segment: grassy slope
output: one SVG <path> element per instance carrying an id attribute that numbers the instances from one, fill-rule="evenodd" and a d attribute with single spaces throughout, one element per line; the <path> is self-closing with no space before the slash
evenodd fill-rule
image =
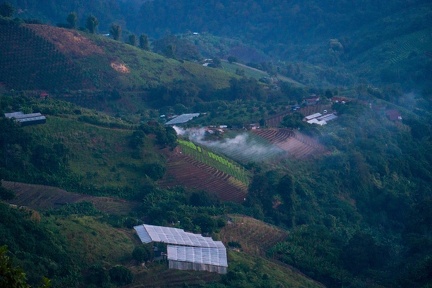
<path id="1" fill-rule="evenodd" d="M 265 259 L 251 255 L 248 255 L 241 252 L 229 251 L 228 254 L 228 260 L 231 265 L 231 270 L 235 270 L 238 267 L 243 267 L 247 264 L 247 267 L 253 267 L 253 269 L 257 269 L 264 279 L 266 274 L 272 281 L 277 283 L 275 287 L 325 287 L 319 283 L 312 280 L 286 266 L 283 266 Z M 253 278 L 248 280 L 254 283 Z M 253 287 L 252 285 L 247 287 Z"/>
<path id="2" fill-rule="evenodd" d="M 127 261 L 131 259 L 131 254 L 134 248 L 134 243 L 133 234 L 128 230 L 117 229 L 105 223 L 100 222 L 96 217 L 71 215 L 66 217 L 62 217 L 50 216 L 43 221 L 49 221 L 51 225 L 55 225 L 60 232 L 67 240 L 73 251 L 75 251 L 77 259 L 82 266 L 82 268 L 90 266 L 97 263 L 103 263 L 107 265 L 113 265 Z"/>
<path id="3" fill-rule="evenodd" d="M 267 249 L 274 245 L 276 243 L 284 240 L 288 234 L 281 229 L 250 217 L 239 215 L 230 215 L 231 222 L 221 230 L 221 239 L 226 243 L 234 241 L 240 244 L 242 251 L 252 255 L 265 255 Z"/>
<path id="4" fill-rule="evenodd" d="M 191 81 L 195 84 L 200 85 L 209 85 L 214 88 L 220 88 L 227 87 L 229 79 L 232 75 L 222 71 L 205 67 L 198 64 L 187 62 L 183 63 L 173 59 L 169 59 L 154 53 L 142 50 L 136 47 L 119 42 L 106 37 L 88 34 L 55 27 L 35 25 L 29 25 L 36 33 L 51 42 L 55 44 L 56 48 L 66 56 L 78 62 L 84 73 L 97 89 L 107 89 L 112 88 L 134 90 L 140 90 L 170 83 L 174 81 Z M 92 46 L 95 51 L 86 53 L 76 52 L 82 49 L 91 50 Z M 116 69 L 114 64 L 123 65 L 124 70 Z M 74 33 L 73 37 L 67 35 Z"/>
<path id="5" fill-rule="evenodd" d="M 139 170 L 143 163 L 147 162 L 152 162 L 160 160 L 160 156 L 154 149 L 151 138 L 146 140 L 143 151 L 140 156 L 142 159 L 132 156 L 137 153 L 128 146 L 128 137 L 132 134 L 132 130 L 118 128 L 114 129 L 95 125 L 78 121 L 79 116 L 87 115 L 95 117 L 106 123 L 115 123 L 118 119 L 110 117 L 83 109 L 83 115 L 66 114 L 59 114 L 55 116 L 48 116 L 46 124 L 42 125 L 24 127 L 27 131 L 32 133 L 43 141 L 63 143 L 69 150 L 71 155 L 69 161 L 70 167 L 73 172 L 81 178 L 81 183 L 85 185 L 95 185 L 97 188 L 102 186 L 115 188 L 125 186 L 125 183 L 129 183 L 127 186 L 139 185 L 143 180 L 143 175 Z"/>
<path id="6" fill-rule="evenodd" d="M 360 77 L 367 77 L 376 83 L 389 81 L 382 76 L 384 70 L 390 70 L 399 71 L 399 75 L 391 75 L 395 77 L 404 76 L 408 73 L 414 74 L 417 70 L 423 70 L 424 65 L 432 62 L 431 58 L 425 55 L 425 52 L 432 51 L 432 39 L 430 36 L 432 32 L 430 25 L 431 9 L 432 7 L 430 3 L 419 7 L 408 9 L 402 12 L 396 13 L 390 16 L 368 24 L 356 31 L 352 37 L 347 56 L 349 57 L 348 67 L 357 73 Z M 403 82 L 407 79 L 400 78 L 398 82 Z"/>

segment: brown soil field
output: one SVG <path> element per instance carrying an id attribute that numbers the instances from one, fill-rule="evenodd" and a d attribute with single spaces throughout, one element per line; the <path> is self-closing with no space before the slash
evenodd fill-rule
<path id="1" fill-rule="evenodd" d="M 288 234 L 288 233 L 276 227 L 250 217 L 239 215 L 230 215 L 231 220 L 228 223 L 220 232 L 220 238 L 226 245 L 230 242 L 237 242 L 241 245 L 241 249 L 248 254 L 265 256 L 265 251 L 269 248 L 277 243 L 285 240 Z"/>
<path id="2" fill-rule="evenodd" d="M 70 55 L 78 57 L 86 56 L 94 54 L 104 54 L 103 50 L 89 39 L 81 35 L 78 31 L 62 28 L 55 27 L 47 25 L 32 24 L 28 24 L 25 26 L 36 32 L 40 36 L 54 44 L 59 51 L 67 55 Z"/>
<path id="3" fill-rule="evenodd" d="M 310 156 L 325 153 L 326 150 L 324 146 L 319 143 L 318 141 L 313 138 L 288 128 L 272 128 L 270 129 L 261 129 L 253 130 L 253 133 L 264 138 L 281 149 L 287 152 L 289 157 L 300 158 L 298 159 L 306 158 Z"/>
<path id="4" fill-rule="evenodd" d="M 58 208 L 66 204 L 81 202 L 85 201 L 93 203 L 96 208 L 104 212 L 121 215 L 126 215 L 132 210 L 138 207 L 139 203 L 108 197 L 98 197 L 75 193 L 69 192 L 56 187 L 41 185 L 29 184 L 7 181 L 2 181 L 2 186 L 12 191 L 16 194 L 16 197 L 8 202 L 19 206 L 25 206 L 37 210 L 43 210 L 53 208 Z"/>
<path id="5" fill-rule="evenodd" d="M 212 167 L 197 161 L 187 155 L 183 155 L 180 149 L 176 149 L 172 152 L 165 151 L 167 158 L 167 170 L 163 179 L 159 181 L 160 186 L 168 188 L 180 185 L 195 190 L 203 190 L 211 194 L 215 195 L 220 199 L 224 201 L 243 202 L 247 193 L 247 187 L 238 182 L 231 176 L 223 172 Z"/>

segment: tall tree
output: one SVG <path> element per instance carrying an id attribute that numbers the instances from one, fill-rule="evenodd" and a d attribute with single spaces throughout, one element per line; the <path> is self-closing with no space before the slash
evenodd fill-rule
<path id="1" fill-rule="evenodd" d="M 110 34 L 112 35 L 113 39 L 118 41 L 121 38 L 122 30 L 121 26 L 117 24 L 112 24 L 110 30 Z"/>
<path id="2" fill-rule="evenodd" d="M 88 17 L 86 23 L 86 27 L 89 31 L 90 33 L 94 34 L 96 31 L 98 24 L 99 26 L 99 22 L 98 20 L 95 16 L 91 15 L 89 16 Z"/>
<path id="3" fill-rule="evenodd" d="M 77 28 L 78 18 L 77 13 L 75 12 L 71 12 L 67 17 L 67 21 L 70 27 L 70 28 L 75 29 Z"/>
<path id="4" fill-rule="evenodd" d="M 164 53 L 166 57 L 175 59 L 175 46 L 170 44 L 168 45 L 167 45 L 165 50 L 164 52 L 166 53 Z"/>
<path id="5" fill-rule="evenodd" d="M 142 49 L 147 51 L 150 50 L 148 38 L 148 36 L 144 34 L 141 34 L 139 38 L 139 47 Z"/>
<path id="6" fill-rule="evenodd" d="M 5 2 L 1 4 L 0 5 L 0 16 L 5 17 L 12 17 L 15 11 L 15 9 L 10 3 L 6 2 Z"/>
<path id="7" fill-rule="evenodd" d="M 136 35 L 132 34 L 130 36 L 129 34 L 128 40 L 128 44 L 133 45 L 131 46 L 136 46 L 137 38 L 136 40 Z"/>

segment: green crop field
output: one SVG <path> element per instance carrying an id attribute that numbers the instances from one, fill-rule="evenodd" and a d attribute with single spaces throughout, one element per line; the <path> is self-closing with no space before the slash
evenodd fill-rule
<path id="1" fill-rule="evenodd" d="M 178 142 L 182 149 L 184 153 L 191 156 L 195 159 L 207 165 L 211 166 L 232 176 L 247 186 L 249 185 L 249 176 L 245 169 L 240 166 L 234 162 L 229 160 L 226 158 L 215 153 L 198 146 L 191 142 L 185 140 L 179 139 Z"/>

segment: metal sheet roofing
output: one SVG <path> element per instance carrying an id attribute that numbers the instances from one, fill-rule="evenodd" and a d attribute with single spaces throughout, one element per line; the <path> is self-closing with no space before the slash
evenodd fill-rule
<path id="1" fill-rule="evenodd" d="M 305 117 L 306 120 L 310 120 L 318 117 L 322 115 L 321 113 L 316 113 L 309 115 Z"/>
<path id="2" fill-rule="evenodd" d="M 186 232 L 182 229 L 167 227 L 160 226 L 156 226 L 144 224 L 144 225 L 135 226 L 134 228 L 143 243 L 157 242 L 161 242 L 169 244 L 190 246 L 201 247 L 224 247 L 222 242 L 218 241 L 214 241 L 211 237 L 203 237 L 202 235 Z"/>
<path id="3" fill-rule="evenodd" d="M 317 118 L 318 120 L 323 121 L 330 121 L 335 119 L 338 117 L 335 114 L 331 113 L 332 114 L 328 114 Z"/>
<path id="4" fill-rule="evenodd" d="M 21 123 L 35 121 L 46 120 L 46 117 L 44 116 L 40 116 L 36 117 L 29 117 L 17 119 L 15 120 Z"/>
<path id="5" fill-rule="evenodd" d="M 167 245 L 167 256 L 168 260 L 188 262 L 204 264 L 208 264 L 218 266 L 228 267 L 226 249 L 221 247 L 217 248 L 213 247 L 205 248 L 207 247 L 195 247 L 179 246 Z"/>
<path id="6" fill-rule="evenodd" d="M 193 113 L 189 114 L 183 114 L 165 123 L 167 125 L 172 125 L 185 123 L 200 115 L 200 113 Z"/>

